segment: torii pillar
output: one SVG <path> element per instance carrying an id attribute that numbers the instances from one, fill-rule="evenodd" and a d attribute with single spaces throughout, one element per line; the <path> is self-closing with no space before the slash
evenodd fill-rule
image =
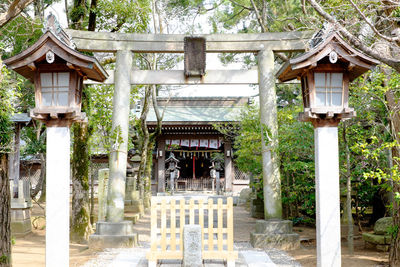
<path id="1" fill-rule="evenodd" d="M 288 220 L 282 220 L 281 183 L 279 165 L 279 161 L 277 153 L 278 143 L 278 128 L 276 98 L 274 64 L 274 54 L 272 50 L 262 49 L 258 54 L 259 91 L 260 99 L 260 118 L 262 133 L 262 160 L 264 207 L 264 216 L 265 220 L 258 220 L 256 223 L 256 232 L 250 234 L 250 241 L 253 247 L 262 248 L 275 248 L 287 250 L 296 249 L 300 246 L 299 235 L 292 232 L 292 222 Z"/>
<path id="2" fill-rule="evenodd" d="M 132 247 L 136 245 L 138 236 L 133 230 L 133 222 L 124 220 L 125 187 L 126 181 L 127 153 L 128 141 L 130 89 L 131 89 L 130 76 L 132 68 L 132 53 L 128 50 L 118 50 L 116 54 L 115 87 L 113 102 L 112 127 L 112 133 L 113 137 L 109 163 L 110 172 L 109 176 L 107 198 L 106 221 L 97 222 L 96 233 L 90 236 L 89 247 L 94 248 Z"/>

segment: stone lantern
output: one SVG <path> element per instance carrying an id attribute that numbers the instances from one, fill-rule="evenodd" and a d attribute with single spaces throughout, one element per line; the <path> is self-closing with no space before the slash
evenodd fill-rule
<path id="1" fill-rule="evenodd" d="M 179 160 L 175 158 L 174 154 L 171 152 L 169 157 L 165 161 L 166 164 L 168 164 L 167 172 L 169 172 L 170 178 L 170 185 L 171 193 L 174 193 L 174 188 L 175 178 L 179 178 L 179 168 L 181 167 L 178 167 Z"/>
<path id="2" fill-rule="evenodd" d="M 279 80 L 283 82 L 297 78 L 301 80 L 304 111 L 298 115 L 300 120 L 312 122 L 314 126 L 315 148 L 316 204 L 317 240 L 317 266 L 341 266 L 340 225 L 340 201 L 339 178 L 338 125 L 341 120 L 355 116 L 355 111 L 348 106 L 349 90 L 349 83 L 362 74 L 376 66 L 379 62 L 362 54 L 344 41 L 338 33 L 319 31 L 311 41 L 311 50 L 304 54 L 287 62 L 277 74 Z"/>
<path id="3" fill-rule="evenodd" d="M 75 121 L 85 121 L 85 114 L 81 112 L 81 104 L 83 80 L 87 78 L 100 82 L 104 81 L 107 77 L 107 73 L 95 58 L 79 53 L 73 49 L 67 35 L 61 28 L 55 19 L 54 15 L 50 15 L 44 33 L 35 44 L 19 54 L 3 61 L 7 66 L 32 82 L 35 86 L 35 106 L 30 112 L 30 116 L 34 119 L 42 121 L 46 124 L 46 248 L 46 266 L 56 266 L 65 267 L 69 266 L 69 225 L 70 173 L 70 131 L 69 126 Z"/>

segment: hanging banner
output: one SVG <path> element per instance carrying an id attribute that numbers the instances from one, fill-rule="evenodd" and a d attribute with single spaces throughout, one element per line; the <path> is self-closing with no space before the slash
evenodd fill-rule
<path id="1" fill-rule="evenodd" d="M 198 147 L 199 145 L 199 140 L 197 139 L 193 139 L 191 140 L 190 141 L 190 147 Z"/>
<path id="2" fill-rule="evenodd" d="M 219 148 L 219 143 L 218 141 L 220 140 L 214 139 L 210 139 L 209 142 L 209 148 L 215 148 L 213 149 Z"/>
<path id="3" fill-rule="evenodd" d="M 203 147 L 208 147 L 209 143 L 209 140 L 207 139 L 201 139 L 200 141 L 200 145 L 198 146 Z"/>
<path id="4" fill-rule="evenodd" d="M 175 139 L 173 140 L 172 140 L 171 144 L 174 145 L 180 145 L 180 140 L 179 139 Z"/>
<path id="5" fill-rule="evenodd" d="M 189 139 L 184 139 L 182 140 L 181 141 L 181 146 L 189 147 Z"/>

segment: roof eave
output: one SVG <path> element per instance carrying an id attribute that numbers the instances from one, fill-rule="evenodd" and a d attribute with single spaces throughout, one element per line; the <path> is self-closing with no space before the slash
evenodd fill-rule
<path id="1" fill-rule="evenodd" d="M 55 44 L 61 49 L 67 53 L 81 61 L 86 62 L 84 68 L 89 69 L 95 71 L 97 75 L 92 75 L 86 71 L 86 73 L 81 65 L 82 70 L 88 78 L 100 82 L 102 82 L 107 79 L 108 75 L 96 58 L 79 53 L 81 52 L 76 51 L 58 39 L 51 31 L 47 31 L 46 33 L 41 36 L 37 42 L 25 50 L 18 54 L 8 59 L 4 60 L 4 64 L 10 68 L 21 74 L 23 68 L 18 63 L 23 61 L 30 57 L 32 58 L 30 64 L 45 54 L 45 52 L 39 50 L 50 40 Z M 31 80 L 31 75 L 25 77 Z M 63 59 L 68 62 L 64 57 Z"/>

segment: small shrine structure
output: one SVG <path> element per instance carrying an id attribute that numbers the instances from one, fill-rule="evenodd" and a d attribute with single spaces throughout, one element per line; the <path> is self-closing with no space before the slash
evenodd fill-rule
<path id="1" fill-rule="evenodd" d="M 166 171 L 166 160 L 172 152 L 179 161 L 178 165 L 180 172 L 180 177 L 176 180 L 177 190 L 198 191 L 211 191 L 215 182 L 211 177 L 210 170 L 213 160 L 218 159 L 222 166 L 220 173 L 221 186 L 228 192 L 238 192 L 249 184 L 248 176 L 235 169 L 233 159 L 232 141 L 215 129 L 214 124 L 223 123 L 235 123 L 240 113 L 241 108 L 249 102 L 249 97 L 175 97 L 173 98 L 159 98 L 158 103 L 161 110 L 165 109 L 164 114 L 161 135 L 157 137 L 156 152 L 153 157 L 153 176 L 152 182 L 154 191 L 164 192 L 167 187 L 169 177 Z M 151 109 L 147 121 L 149 131 L 154 131 L 157 124 L 155 113 Z"/>

